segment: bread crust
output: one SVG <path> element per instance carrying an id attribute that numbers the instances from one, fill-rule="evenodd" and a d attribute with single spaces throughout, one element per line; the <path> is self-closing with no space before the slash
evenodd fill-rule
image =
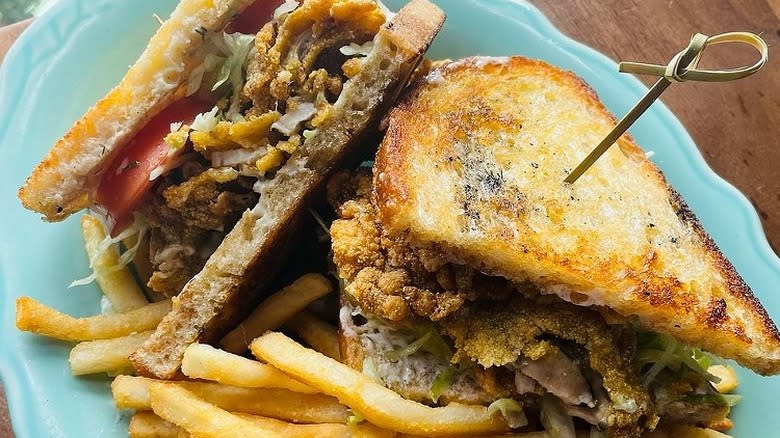
<path id="1" fill-rule="evenodd" d="M 200 62 L 202 55 L 198 49 L 203 43 L 203 30 L 212 31 L 221 29 L 231 18 L 251 4 L 255 0 L 182 0 L 170 16 L 153 35 L 147 47 L 117 86 L 88 110 L 54 145 L 32 172 L 17 194 L 25 208 L 41 213 L 46 221 L 59 221 L 78 211 L 91 205 L 102 170 L 110 163 L 115 154 L 141 128 L 153 117 L 172 102 L 183 97 L 190 71 Z"/>
<path id="2" fill-rule="evenodd" d="M 252 211 L 246 212 L 209 259 L 202 271 L 189 282 L 174 302 L 172 311 L 162 321 L 153 335 L 130 358 L 139 374 L 170 379 L 177 373 L 185 348 L 196 341 L 210 342 L 217 339 L 249 313 L 283 262 L 287 239 L 292 236 L 297 215 L 324 184 L 330 174 L 359 147 L 360 134 L 367 129 L 396 92 L 396 88 L 403 85 L 445 20 L 443 12 L 425 0 L 412 0 L 376 35 L 372 52 L 365 60 L 360 72 L 346 83 L 333 109 L 333 114 L 292 155 L 261 191 L 258 206 Z M 422 13 L 427 14 L 424 19 L 409 19 Z M 418 30 L 407 29 L 407 22 Z"/>
<path id="3" fill-rule="evenodd" d="M 637 316 L 643 325 L 736 361 L 762 374 L 780 373 L 780 334 L 763 307 L 679 195 L 628 134 L 573 186 L 562 184 L 563 179 L 616 122 L 592 89 L 575 75 L 542 62 L 519 57 L 497 59 L 473 57 L 439 68 L 412 87 L 388 117 L 388 129 L 375 163 L 375 195 L 383 223 L 391 233 L 408 232 L 417 245 L 434 244 L 448 252 L 448 258 L 515 281 L 529 281 L 576 304 L 609 306 L 624 316 Z"/>

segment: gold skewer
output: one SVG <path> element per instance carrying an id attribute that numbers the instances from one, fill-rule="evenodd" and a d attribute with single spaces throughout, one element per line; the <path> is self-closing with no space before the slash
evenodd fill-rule
<path id="1" fill-rule="evenodd" d="M 748 32 L 731 32 L 712 36 L 708 36 L 698 33 L 692 37 L 688 46 L 683 50 L 675 55 L 666 66 L 633 62 L 620 62 L 618 71 L 623 72 L 661 76 L 648 92 L 618 123 L 613 129 L 601 142 L 565 179 L 565 183 L 573 183 L 605 153 L 631 125 L 639 118 L 673 81 L 681 82 L 688 80 L 712 82 L 729 81 L 746 77 L 754 73 L 764 66 L 768 59 L 768 48 L 764 40 L 758 35 Z M 728 42 L 748 44 L 760 53 L 760 59 L 752 65 L 732 69 L 714 70 L 697 70 L 698 63 L 705 47 Z"/>

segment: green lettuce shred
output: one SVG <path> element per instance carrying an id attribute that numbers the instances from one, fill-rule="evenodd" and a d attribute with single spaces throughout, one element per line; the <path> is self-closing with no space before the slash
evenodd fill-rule
<path id="1" fill-rule="evenodd" d="M 422 350 L 429 353 L 438 359 L 449 361 L 452 357 L 454 353 L 452 349 L 442 336 L 438 330 L 431 324 L 427 329 L 430 334 L 430 337 L 426 343 L 422 346 Z"/>
<path id="2" fill-rule="evenodd" d="M 216 44 L 227 57 L 220 69 L 216 82 L 212 87 L 212 91 L 216 89 L 223 84 L 229 82 L 231 86 L 231 91 L 230 104 L 228 109 L 226 115 L 230 120 L 236 122 L 243 118 L 240 113 L 240 95 L 245 83 L 245 66 L 251 50 L 254 46 L 254 35 L 248 35 L 237 33 L 231 34 L 223 33 L 223 44 Z"/>
<path id="3" fill-rule="evenodd" d="M 416 339 L 415 341 L 404 347 L 396 350 L 388 351 L 384 353 L 386 359 L 393 362 L 396 362 L 413 354 L 422 351 L 429 353 L 438 359 L 449 361 L 453 354 L 452 350 L 436 328 L 431 324 L 418 324 L 413 329 Z"/>
<path id="4" fill-rule="evenodd" d="M 349 415 L 345 423 L 349 426 L 355 426 L 365 421 L 365 419 L 362 415 L 357 412 L 353 410 L 351 415 Z"/>
<path id="5" fill-rule="evenodd" d="M 91 283 L 96 280 L 95 265 L 97 261 L 106 251 L 119 250 L 121 242 L 133 236 L 137 236 L 135 245 L 121 252 L 118 264 L 113 266 L 104 268 L 107 273 L 115 272 L 130 264 L 133 260 L 145 236 L 149 229 L 149 225 L 141 216 L 136 214 L 132 224 L 115 237 L 111 236 L 110 229 L 105 220 L 99 217 L 98 218 L 103 225 L 106 236 L 98 245 L 93 255 L 89 261 L 89 267 L 92 272 L 86 277 L 74 281 L 67 287 L 70 288 L 86 285 Z"/>
<path id="6" fill-rule="evenodd" d="M 454 366 L 451 365 L 446 368 L 437 374 L 432 383 L 430 391 L 430 397 L 434 403 L 438 403 L 440 396 L 453 384 L 459 370 Z"/>
<path id="7" fill-rule="evenodd" d="M 216 127 L 218 123 L 222 118 L 218 107 L 214 106 L 210 111 L 198 114 L 196 116 L 193 122 L 190 126 L 195 131 L 207 132 L 212 130 Z"/>
<path id="8" fill-rule="evenodd" d="M 415 353 L 422 348 L 422 347 L 428 340 L 431 336 L 431 332 L 424 333 L 424 335 L 408 345 L 402 348 L 385 352 L 386 359 L 393 362 L 397 362 L 402 359 L 407 357 Z"/>
<path id="9" fill-rule="evenodd" d="M 488 406 L 487 412 L 490 417 L 499 411 L 506 420 L 508 425 L 512 428 L 519 428 L 527 425 L 528 421 L 521 405 L 515 400 L 508 398 L 502 398 L 496 400 Z"/>
<path id="10" fill-rule="evenodd" d="M 709 367 L 718 362 L 716 357 L 699 349 L 680 343 L 669 335 L 646 331 L 637 333 L 637 345 L 636 360 L 642 369 L 649 365 L 643 377 L 644 384 L 647 386 L 666 368 L 676 371 L 681 371 L 684 366 L 715 384 L 721 380 L 707 371 Z"/>

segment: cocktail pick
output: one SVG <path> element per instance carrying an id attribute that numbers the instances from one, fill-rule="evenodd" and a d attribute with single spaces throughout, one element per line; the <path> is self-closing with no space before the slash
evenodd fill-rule
<path id="1" fill-rule="evenodd" d="M 729 81 L 746 77 L 754 73 L 764 66 L 768 59 L 768 48 L 765 41 L 758 35 L 748 32 L 730 32 L 712 36 L 697 33 L 693 35 L 688 46 L 674 56 L 666 66 L 633 62 L 620 62 L 619 71 L 628 73 L 652 75 L 660 77 L 641 100 L 623 117 L 613 129 L 565 179 L 565 183 L 573 183 L 605 153 L 630 126 L 639 118 L 673 81 L 681 82 L 688 80 L 711 82 Z M 761 57 L 753 65 L 721 70 L 699 70 L 697 66 L 705 47 L 724 43 L 745 43 L 756 49 Z"/>

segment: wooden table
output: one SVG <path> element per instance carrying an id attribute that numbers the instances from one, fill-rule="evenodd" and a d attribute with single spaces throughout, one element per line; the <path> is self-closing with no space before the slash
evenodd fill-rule
<path id="1" fill-rule="evenodd" d="M 780 0 L 616 0 L 584 1 L 532 0 L 564 33 L 616 59 L 666 63 L 672 55 L 681 49 L 694 32 L 713 34 L 734 30 L 749 30 L 763 35 L 770 47 L 770 62 L 764 69 L 747 80 L 718 84 L 702 84 L 693 82 L 674 87 L 664 95 L 663 100 L 685 125 L 712 168 L 748 196 L 758 211 L 770 242 L 776 252 L 780 249 L 780 53 L 776 49 L 780 44 Z M 722 66 L 750 59 L 751 53 L 743 59 L 731 52 L 716 47 L 708 50 L 702 65 Z M 27 23 L 7 27 L 0 30 L 0 61 L 11 43 Z M 12 437 L 4 397 L 0 393 L 0 437 Z M 642 78 L 648 83 L 653 80 Z"/>

